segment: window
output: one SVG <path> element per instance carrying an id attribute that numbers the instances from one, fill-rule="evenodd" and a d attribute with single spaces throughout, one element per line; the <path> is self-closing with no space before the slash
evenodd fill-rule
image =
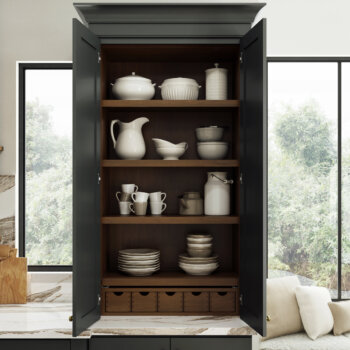
<path id="1" fill-rule="evenodd" d="M 30 270 L 70 270 L 72 263 L 72 64 L 30 63 L 19 64 L 19 214 L 19 241 L 20 255 L 27 257 Z"/>
<path id="2" fill-rule="evenodd" d="M 269 277 L 274 277 L 294 274 L 298 276 L 303 285 L 317 285 L 327 287 L 334 299 L 349 298 L 350 294 L 350 133 L 350 101 L 344 97 L 350 95 L 350 63 L 340 59 L 275 59 L 269 59 L 268 68 L 268 100 L 269 139 L 268 164 L 269 168 L 268 219 L 268 255 Z"/>

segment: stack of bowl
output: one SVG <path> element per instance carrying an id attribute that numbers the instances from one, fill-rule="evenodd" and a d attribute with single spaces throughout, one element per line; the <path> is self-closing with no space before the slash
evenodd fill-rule
<path id="1" fill-rule="evenodd" d="M 118 269 L 123 272 L 132 276 L 148 276 L 152 274 L 160 269 L 160 251 L 153 249 L 126 249 L 124 250 L 119 250 L 118 255 Z"/>
<path id="2" fill-rule="evenodd" d="M 186 142 L 182 142 L 178 144 L 174 144 L 168 141 L 156 138 L 152 138 L 156 148 L 156 152 L 164 159 L 162 160 L 177 160 L 184 154 L 188 147 L 188 145 Z"/>
<path id="3" fill-rule="evenodd" d="M 199 142 L 197 142 L 197 150 L 198 154 L 201 159 L 213 160 L 224 159 L 228 152 L 228 143 L 221 141 L 223 137 L 224 129 L 223 127 L 213 126 L 205 127 L 196 128 L 196 136 Z"/>
<path id="4" fill-rule="evenodd" d="M 187 250 L 188 254 L 179 254 L 179 267 L 187 273 L 191 275 L 209 275 L 218 268 L 218 255 L 211 256 L 212 252 L 212 243 L 213 237 L 210 235 L 204 235 L 192 234 L 187 236 Z"/>

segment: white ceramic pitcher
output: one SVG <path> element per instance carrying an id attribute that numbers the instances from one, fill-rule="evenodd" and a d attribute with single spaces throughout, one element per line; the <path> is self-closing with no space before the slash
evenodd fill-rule
<path id="1" fill-rule="evenodd" d="M 142 127 L 145 123 L 149 122 L 149 119 L 145 117 L 140 117 L 128 123 L 122 122 L 119 120 L 113 120 L 111 123 L 110 130 L 114 148 L 116 153 L 119 158 L 124 159 L 137 160 L 143 158 L 146 152 L 146 148 L 144 140 L 142 133 Z M 114 136 L 113 126 L 118 123 L 119 130 L 117 141 Z"/>

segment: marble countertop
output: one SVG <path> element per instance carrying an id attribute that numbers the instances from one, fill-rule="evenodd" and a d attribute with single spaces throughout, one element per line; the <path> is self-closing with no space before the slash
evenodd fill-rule
<path id="1" fill-rule="evenodd" d="M 94 335 L 205 335 L 256 335 L 255 331 L 245 324 L 239 317 L 221 316 L 132 316 L 104 316 L 79 336 L 82 337 L 90 337 Z M 0 305 L 0 338 L 72 338 L 72 324 L 69 320 L 69 316 L 72 315 L 72 306 L 68 303 L 29 303 L 25 305 Z"/>

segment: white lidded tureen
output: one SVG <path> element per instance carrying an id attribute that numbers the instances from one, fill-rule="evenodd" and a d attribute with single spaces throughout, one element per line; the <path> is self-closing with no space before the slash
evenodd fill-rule
<path id="1" fill-rule="evenodd" d="M 127 76 L 116 79 L 114 85 L 111 82 L 113 93 L 117 99 L 126 100 L 148 100 L 152 99 L 155 93 L 155 83 L 152 84 L 151 80 L 135 74 L 133 71 L 132 74 Z"/>

